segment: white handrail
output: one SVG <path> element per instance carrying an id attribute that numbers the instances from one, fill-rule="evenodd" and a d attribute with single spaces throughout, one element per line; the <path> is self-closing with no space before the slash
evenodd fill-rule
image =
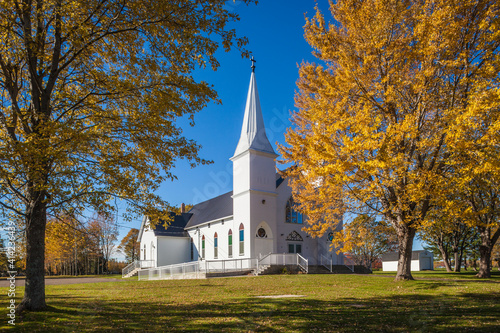
<path id="1" fill-rule="evenodd" d="M 139 270 L 139 269 L 152 267 L 154 265 L 154 261 L 152 260 L 135 260 L 122 269 L 122 276 L 123 278 L 127 276 L 135 270 Z"/>
<path id="2" fill-rule="evenodd" d="M 301 267 L 307 274 L 308 270 L 308 260 L 303 257 L 299 254 L 289 253 L 284 253 L 280 254 L 276 253 L 270 253 L 262 257 L 258 262 L 258 266 L 265 265 L 271 266 L 272 265 L 284 265 L 282 266 L 291 265 L 295 265 Z"/>
<path id="3" fill-rule="evenodd" d="M 342 254 L 344 265 L 345 266 L 348 268 L 354 273 L 354 268 L 355 264 L 354 263 L 351 259 L 347 257 L 343 254 Z M 349 263 L 350 261 L 350 264 L 347 264 L 346 261 L 346 259 Z"/>
<path id="4" fill-rule="evenodd" d="M 205 273 L 215 272 L 220 273 L 240 271 L 251 270 L 258 268 L 258 259 L 250 258 L 240 258 L 242 259 L 219 260 L 215 260 L 205 261 Z"/>
<path id="5" fill-rule="evenodd" d="M 308 273 L 308 260 L 299 254 L 274 254 L 270 253 L 260 259 L 249 258 L 225 260 L 207 260 L 177 264 L 151 268 L 147 269 L 143 269 L 138 272 L 139 280 L 177 279 L 203 278 L 209 273 L 217 273 L 234 272 L 250 270 L 258 271 L 261 265 L 294 265 L 298 266 L 306 273 Z"/>
<path id="6" fill-rule="evenodd" d="M 332 258 L 328 258 L 321 254 L 320 259 L 320 264 L 331 272 L 333 272 L 333 262 Z M 328 260 L 329 262 L 329 267 L 328 264 Z"/>
<path id="7" fill-rule="evenodd" d="M 138 274 L 138 280 L 148 280 L 171 279 L 185 279 L 200 278 L 205 277 L 205 274 L 201 268 L 201 262 L 188 262 L 186 263 L 176 264 L 140 270 Z"/>
<path id="8" fill-rule="evenodd" d="M 307 275 L 308 271 L 308 259 L 307 259 L 303 257 L 299 254 L 297 254 L 297 265 L 301 267 L 305 272 Z"/>

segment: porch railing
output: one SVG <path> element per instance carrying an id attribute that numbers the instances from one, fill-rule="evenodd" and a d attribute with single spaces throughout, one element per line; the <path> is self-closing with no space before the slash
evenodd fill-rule
<path id="1" fill-rule="evenodd" d="M 249 270 L 258 270 L 261 265 L 292 265 L 297 266 L 306 273 L 308 272 L 308 260 L 299 254 L 274 254 L 270 253 L 258 259 L 249 258 L 225 260 L 208 260 L 184 263 L 143 269 L 139 270 L 138 275 L 139 280 L 181 279 L 204 278 L 209 273 L 218 273 L 233 272 Z"/>
<path id="2" fill-rule="evenodd" d="M 332 258 L 328 258 L 322 254 L 321 253 L 320 260 L 320 265 L 321 265 L 327 269 L 331 272 L 333 271 L 333 262 Z"/>
<path id="3" fill-rule="evenodd" d="M 308 259 L 307 259 L 303 257 L 299 254 L 297 254 L 297 264 L 307 275 L 308 271 Z"/>
<path id="4" fill-rule="evenodd" d="M 242 259 L 217 260 L 204 261 L 204 269 L 206 273 L 221 273 L 238 271 L 251 270 L 258 268 L 258 260 L 250 258 L 244 258 Z"/>
<path id="5" fill-rule="evenodd" d="M 146 268 L 149 268 L 155 265 L 153 260 L 135 260 L 122 269 L 122 277 L 126 277 L 129 274 L 135 270 Z"/>
<path id="6" fill-rule="evenodd" d="M 269 253 L 261 258 L 258 263 L 260 267 L 260 265 L 266 265 L 270 266 L 277 265 L 296 265 L 300 267 L 304 272 L 308 273 L 308 259 L 306 259 L 299 254 L 287 253 L 279 254 L 273 253 Z"/>
<path id="7" fill-rule="evenodd" d="M 351 270 L 354 274 L 354 269 L 355 263 L 349 258 L 343 254 L 342 253 L 343 262 L 344 266 L 345 266 Z"/>
<path id="8" fill-rule="evenodd" d="M 138 280 L 151 280 L 174 279 L 183 279 L 204 278 L 205 276 L 204 271 L 201 266 L 199 262 L 189 262 L 185 263 L 158 267 L 147 269 L 143 269 L 138 272 Z"/>

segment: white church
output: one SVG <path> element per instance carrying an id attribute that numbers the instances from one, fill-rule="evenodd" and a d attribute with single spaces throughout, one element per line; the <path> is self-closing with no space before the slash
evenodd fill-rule
<path id="1" fill-rule="evenodd" d="M 288 182 L 277 173 L 276 164 L 277 155 L 267 138 L 259 98 L 253 64 L 240 138 L 234 154 L 230 159 L 233 163 L 233 191 L 197 204 L 187 212 L 183 211 L 179 216 L 172 213 L 174 219 L 166 228 L 160 223 L 155 229 L 149 228 L 147 216 L 143 218 L 138 238 L 140 245 L 140 260 L 144 263 L 142 267 L 160 267 L 191 262 L 224 262 L 228 263 L 241 259 L 255 259 L 262 258 L 270 254 L 294 254 L 307 261 L 308 265 L 343 264 L 343 255 L 330 250 L 329 232 L 318 238 L 312 237 L 302 230 L 306 217 L 295 210 L 292 194 Z"/>

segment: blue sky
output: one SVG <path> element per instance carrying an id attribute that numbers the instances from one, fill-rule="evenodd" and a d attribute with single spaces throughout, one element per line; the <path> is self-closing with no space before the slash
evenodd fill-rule
<path id="1" fill-rule="evenodd" d="M 248 37 L 250 43 L 245 47 L 251 51 L 256 61 L 256 79 L 268 138 L 275 149 L 277 142 L 284 143 L 284 133 L 289 124 L 290 111 L 294 109 L 295 82 L 298 78 L 298 66 L 303 61 L 315 61 L 312 50 L 303 37 L 306 12 L 309 17 L 314 15 L 316 2 L 324 12 L 328 10 L 328 0 L 267 0 L 248 6 L 240 1 L 227 1 L 228 9 L 239 14 L 241 20 L 230 25 L 236 29 L 238 35 Z M 196 80 L 203 80 L 213 85 L 223 104 L 212 103 L 195 116 L 195 127 L 189 127 L 187 119 L 179 122 L 187 139 L 193 139 L 202 146 L 199 156 L 213 161 L 213 164 L 192 168 L 184 161 L 178 161 L 173 172 L 179 179 L 172 182 L 165 182 L 157 193 L 170 204 L 178 206 L 182 203 L 195 204 L 232 190 L 232 162 L 228 159 L 233 156 L 240 134 L 251 71 L 251 63 L 249 59 L 243 58 L 237 49 L 227 53 L 220 49 L 216 56 L 221 65 L 216 72 L 210 69 L 198 70 L 195 74 Z M 138 228 L 140 224 L 140 217 L 132 222 L 120 222 L 120 240 L 132 226 Z"/>
<path id="2" fill-rule="evenodd" d="M 251 51 L 256 60 L 256 77 L 260 100 L 268 138 L 276 151 L 276 143 L 284 143 L 284 133 L 289 124 L 290 111 L 294 110 L 294 97 L 298 75 L 298 65 L 304 61 L 314 62 L 318 60 L 312 55 L 312 49 L 303 38 L 305 17 L 313 17 L 316 3 L 326 17 L 330 17 L 328 10 L 328 0 L 262 0 L 256 5 L 247 6 L 239 1 L 228 1 L 227 8 L 238 13 L 241 21 L 232 24 L 239 35 L 248 37 L 249 43 L 246 47 Z M 221 50 L 216 54 L 221 66 L 215 72 L 210 69 L 200 70 L 195 73 L 195 78 L 213 84 L 223 103 L 219 105 L 212 103 L 195 116 L 195 127 L 190 127 L 187 121 L 180 120 L 185 136 L 196 141 L 203 146 L 199 154 L 202 158 L 213 160 L 213 164 L 191 168 L 183 161 L 178 162 L 173 172 L 179 179 L 175 181 L 164 183 L 158 193 L 164 200 L 178 207 L 181 203 L 195 204 L 232 190 L 232 164 L 229 159 L 234 153 L 240 134 L 251 70 L 251 63 L 249 59 L 244 59 L 237 50 L 226 53 Z M 120 241 L 131 228 L 140 228 L 140 217 L 131 222 L 119 221 L 120 229 Z M 421 248 L 417 242 L 415 249 Z"/>

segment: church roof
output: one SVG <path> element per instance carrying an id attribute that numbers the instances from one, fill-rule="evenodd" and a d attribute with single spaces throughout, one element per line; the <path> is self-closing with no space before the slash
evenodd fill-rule
<path id="1" fill-rule="evenodd" d="M 178 215 L 174 212 L 168 212 L 174 218 L 166 228 L 163 225 L 164 221 L 160 221 L 153 230 L 156 237 L 157 236 L 168 236 L 187 237 L 187 233 L 184 229 L 191 217 L 193 215 L 189 213 L 183 213 Z M 142 237 L 143 232 L 148 229 L 148 217 L 144 214 L 138 236 L 136 241 L 140 242 Z"/>
<path id="2" fill-rule="evenodd" d="M 184 229 L 192 216 L 192 213 L 183 213 L 179 215 L 173 212 L 168 213 L 174 218 L 166 228 L 163 225 L 163 220 L 158 223 L 153 231 L 154 231 L 155 236 L 180 236 L 178 237 L 188 236 Z"/>
<path id="3" fill-rule="evenodd" d="M 234 156 L 236 156 L 250 149 L 273 154 L 275 153 L 267 137 L 264 123 L 254 71 L 251 75 L 244 116 L 240 138 Z"/>
<path id="4" fill-rule="evenodd" d="M 216 220 L 227 217 L 233 215 L 233 201 L 232 196 L 233 192 L 231 191 L 209 200 L 200 203 L 195 205 L 189 212 L 192 216 L 185 228 L 190 228 L 206 222 Z"/>

